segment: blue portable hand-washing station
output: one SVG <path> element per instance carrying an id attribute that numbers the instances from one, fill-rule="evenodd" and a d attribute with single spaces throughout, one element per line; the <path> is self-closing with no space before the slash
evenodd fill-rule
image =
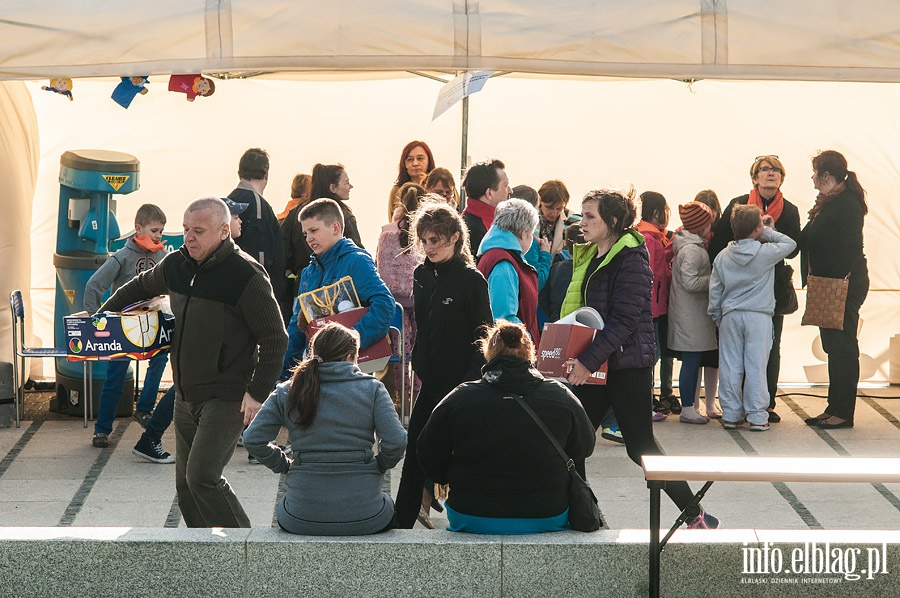
<path id="1" fill-rule="evenodd" d="M 83 310 L 84 291 L 88 280 L 109 256 L 110 241 L 121 235 L 115 216 L 115 195 L 128 194 L 140 188 L 140 164 L 138 159 L 128 154 L 102 150 L 74 150 L 63 152 L 60 161 L 60 186 L 56 252 L 53 258 L 56 274 L 54 329 L 55 346 L 64 347 L 66 342 L 63 318 Z M 51 410 L 82 418 L 85 407 L 83 377 L 84 363 L 56 359 L 56 398 L 51 400 Z M 133 411 L 134 375 L 129 371 L 116 412 L 116 416 L 129 416 Z M 92 368 L 94 413 L 98 411 L 97 403 L 106 373 L 106 363 L 95 361 Z"/>

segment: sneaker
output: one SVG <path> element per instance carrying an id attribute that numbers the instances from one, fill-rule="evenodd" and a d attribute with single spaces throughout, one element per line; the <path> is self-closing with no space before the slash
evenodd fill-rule
<path id="1" fill-rule="evenodd" d="M 257 458 L 252 455 L 248 453 L 248 463 L 252 465 L 256 465 L 260 464 L 259 460 Z"/>
<path id="2" fill-rule="evenodd" d="M 654 423 L 655 422 L 663 421 L 667 419 L 667 414 L 662 412 L 654 411 L 653 411 L 651 415 L 651 419 Z"/>
<path id="3" fill-rule="evenodd" d="M 669 413 L 668 407 L 664 406 L 660 400 L 653 398 L 652 401 L 652 409 L 655 413 L 659 413 L 664 415 Z"/>
<path id="4" fill-rule="evenodd" d="M 698 413 L 692 414 L 682 413 L 679 418 L 680 423 L 699 424 L 705 424 L 709 422 L 709 418 L 705 416 Z"/>
<path id="5" fill-rule="evenodd" d="M 749 426 L 749 430 L 752 431 L 767 431 L 771 428 L 770 427 L 769 423 L 766 423 L 762 424 L 750 424 Z"/>
<path id="6" fill-rule="evenodd" d="M 108 435 L 100 432 L 96 432 L 93 436 L 92 441 L 92 446 L 98 448 L 108 448 Z"/>
<path id="7" fill-rule="evenodd" d="M 779 414 L 778 414 L 773 410 L 769 410 L 768 413 L 768 419 L 769 423 L 780 423 L 782 418 Z"/>
<path id="8" fill-rule="evenodd" d="M 740 428 L 743 422 L 737 422 L 729 421 L 721 418 L 722 427 L 726 429 L 731 430 Z"/>
<path id="9" fill-rule="evenodd" d="M 687 529 L 716 529 L 719 525 L 719 520 L 713 516 L 701 509 L 700 513 L 698 516 L 688 520 L 687 525 Z"/>
<path id="10" fill-rule="evenodd" d="M 148 423 L 152 416 L 151 412 L 139 410 L 133 412 L 132 418 L 143 428 L 146 429 Z"/>
<path id="11" fill-rule="evenodd" d="M 623 444 L 625 442 L 621 432 L 617 426 L 613 428 L 603 428 L 601 433 L 601 437 L 605 439 L 616 443 Z"/>
<path id="12" fill-rule="evenodd" d="M 142 435 L 137 444 L 133 447 L 132 452 L 135 455 L 153 463 L 164 464 L 170 464 L 175 462 L 175 458 L 169 453 L 163 450 L 160 442 L 154 442 L 145 435 Z"/>

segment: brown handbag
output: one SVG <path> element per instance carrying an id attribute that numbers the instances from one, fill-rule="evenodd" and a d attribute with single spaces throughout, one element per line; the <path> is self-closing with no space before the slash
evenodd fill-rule
<path id="1" fill-rule="evenodd" d="M 842 278 L 819 277 L 811 274 L 807 275 L 807 285 L 806 306 L 801 325 L 816 326 L 820 328 L 843 330 L 845 309 L 849 285 L 849 274 Z"/>

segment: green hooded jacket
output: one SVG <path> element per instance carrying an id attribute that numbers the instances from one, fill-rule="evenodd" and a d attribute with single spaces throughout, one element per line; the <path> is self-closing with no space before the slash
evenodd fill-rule
<path id="1" fill-rule="evenodd" d="M 598 267 L 593 272 L 587 273 L 591 261 L 597 254 L 597 245 L 593 243 L 583 244 L 576 244 L 573 249 L 573 275 L 561 307 L 560 317 L 564 317 L 569 314 L 586 305 L 586 298 L 583 293 L 585 278 L 589 278 L 606 265 L 625 247 L 635 248 L 644 243 L 644 237 L 634 229 L 629 229 L 616 241 Z"/>

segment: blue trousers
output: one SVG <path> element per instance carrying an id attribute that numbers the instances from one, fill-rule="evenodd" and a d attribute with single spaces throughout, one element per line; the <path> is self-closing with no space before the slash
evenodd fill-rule
<path id="1" fill-rule="evenodd" d="M 107 375 L 100 394 L 97 418 L 94 428 L 96 433 L 110 434 L 117 406 L 122 394 L 127 373 L 131 359 L 121 359 L 108 362 Z M 168 360 L 168 351 L 163 351 L 149 360 L 143 386 L 136 409 L 143 411 L 152 411 L 156 401 L 160 381 Z"/>
<path id="2" fill-rule="evenodd" d="M 679 375 L 679 390 L 683 407 L 693 406 L 697 393 L 697 385 L 699 377 L 700 366 L 703 352 L 689 351 L 681 351 L 681 358 L 682 364 Z"/>
<path id="3" fill-rule="evenodd" d="M 291 369 L 298 364 L 302 357 L 306 342 L 306 336 L 300 330 L 297 324 L 300 311 L 300 307 L 299 302 L 295 300 L 293 313 L 287 327 L 288 339 L 288 345 L 283 362 L 283 368 L 280 376 L 279 381 L 287 380 L 290 376 Z"/>
<path id="4" fill-rule="evenodd" d="M 175 397 L 175 388 L 174 384 L 159 400 L 151 418 L 148 422 L 145 433 L 153 442 L 161 442 L 162 436 L 171 423 L 173 418 L 174 403 Z"/>
<path id="5" fill-rule="evenodd" d="M 720 334 L 719 395 L 724 420 L 740 423 L 744 418 L 751 424 L 762 425 L 768 422 L 767 408 L 770 400 L 766 377 L 766 367 L 773 341 L 773 317 L 763 313 L 746 311 L 732 311 L 722 317 L 719 327 Z"/>

